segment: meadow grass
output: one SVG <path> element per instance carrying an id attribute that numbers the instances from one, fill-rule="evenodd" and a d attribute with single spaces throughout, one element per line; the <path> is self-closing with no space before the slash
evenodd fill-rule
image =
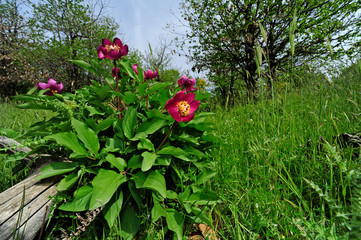
<path id="1" fill-rule="evenodd" d="M 235 106 L 227 111 L 218 106 L 214 119 L 217 131 L 223 141 L 213 148 L 214 167 L 218 176 L 212 180 L 212 189 L 216 191 L 224 202 L 215 209 L 215 219 L 221 239 L 349 239 L 351 213 L 354 201 L 350 200 L 359 193 L 353 191 L 353 179 L 360 175 L 360 163 L 359 149 L 338 144 L 337 137 L 342 133 L 353 133 L 361 130 L 360 112 L 361 102 L 360 89 L 353 86 L 331 85 L 321 85 L 317 87 L 296 89 L 291 92 L 278 94 L 272 99 L 262 100 L 242 106 Z M 358 213 L 354 211 L 357 216 L 361 210 L 358 206 Z"/>
<path id="2" fill-rule="evenodd" d="M 10 129 L 22 133 L 27 129 L 33 124 L 44 119 L 48 119 L 51 115 L 48 111 L 38 110 L 28 110 L 20 109 L 16 108 L 16 103 L 10 102 L 0 102 L 0 135 L 5 135 L 9 132 L 3 129 Z M 27 173 L 27 169 L 18 169 L 20 165 L 15 162 L 10 162 L 6 163 L 4 161 L 7 156 L 6 154 L 0 152 L 0 192 L 1 192 L 12 186 L 16 183 L 20 181 L 25 177 Z"/>
<path id="3" fill-rule="evenodd" d="M 217 105 L 210 106 L 215 114 L 212 118 L 217 134 L 221 140 L 212 147 L 210 158 L 213 162 L 214 170 L 217 174 L 207 185 L 218 194 L 222 202 L 213 209 L 214 226 L 220 239 L 352 239 L 352 236 L 359 236 L 361 227 L 359 223 L 361 208 L 361 165 L 360 150 L 339 142 L 337 136 L 343 133 L 354 133 L 360 131 L 361 95 L 357 77 L 352 82 L 342 81 L 329 85 L 322 83 L 311 84 L 307 87 L 290 90 L 286 88 L 273 94 L 274 98 L 262 97 L 256 102 L 243 105 L 235 105 L 225 110 L 223 106 Z M 11 128 L 18 131 L 24 131 L 33 123 L 46 117 L 46 113 L 16 109 L 13 104 L 2 104 L 0 114 L 0 127 Z M 120 239 L 117 227 L 110 230 L 103 229 L 103 239 Z M 94 237 L 99 229 L 96 221 L 88 227 L 85 238 Z M 0 163 L 4 174 L 11 177 L 11 166 Z M 3 176 L 0 182 L 4 183 Z"/>

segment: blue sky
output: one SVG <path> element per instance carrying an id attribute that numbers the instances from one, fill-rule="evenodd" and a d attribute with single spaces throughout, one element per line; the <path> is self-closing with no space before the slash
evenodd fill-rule
<path id="1" fill-rule="evenodd" d="M 168 23 L 178 24 L 177 17 L 180 18 L 180 12 L 179 7 L 180 1 L 178 0 L 110 0 L 108 6 L 107 12 L 113 17 L 120 26 L 120 31 L 124 34 L 124 42 L 129 46 L 130 52 L 132 48 L 140 49 L 143 52 L 148 49 L 148 42 L 155 48 L 161 36 L 170 40 L 176 36 L 164 29 Z M 186 71 L 189 69 L 184 69 L 184 65 L 187 65 L 186 59 L 177 57 L 179 55 L 174 55 L 173 65 L 178 65 L 174 67 L 180 67 Z"/>

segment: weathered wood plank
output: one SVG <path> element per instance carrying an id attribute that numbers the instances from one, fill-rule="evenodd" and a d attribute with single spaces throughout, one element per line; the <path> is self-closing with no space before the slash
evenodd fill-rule
<path id="1" fill-rule="evenodd" d="M 0 239 L 3 240 L 12 239 L 14 231 L 19 234 L 17 239 L 31 240 L 35 238 L 42 226 L 45 217 L 46 220 L 52 205 L 52 200 L 48 197 L 56 195 L 57 178 L 53 178 L 40 181 L 33 179 L 40 174 L 40 168 L 43 166 L 39 166 L 28 178 L 8 189 L 0 194 Z M 18 143 L 14 140 L 2 137 L 0 140 L 0 146 L 9 146 L 18 145 Z M 30 151 L 30 149 L 23 149 L 19 148 L 18 150 L 26 152 Z M 55 157 L 54 160 L 59 161 Z M 50 161 L 47 155 L 48 160 L 46 162 Z"/>

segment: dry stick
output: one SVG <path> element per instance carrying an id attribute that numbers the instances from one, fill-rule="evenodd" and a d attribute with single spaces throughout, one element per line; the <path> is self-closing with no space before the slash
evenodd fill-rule
<path id="1" fill-rule="evenodd" d="M 178 123 L 179 122 L 177 122 L 173 124 L 170 130 L 167 134 L 166 136 L 156 150 L 156 154 L 160 148 L 164 143 L 169 136 L 171 132 Z"/>

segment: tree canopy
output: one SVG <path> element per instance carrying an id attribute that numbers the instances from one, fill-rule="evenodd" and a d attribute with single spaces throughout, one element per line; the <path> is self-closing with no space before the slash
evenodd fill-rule
<path id="1" fill-rule="evenodd" d="M 268 68 L 268 83 L 276 75 L 277 71 L 290 65 L 299 66 L 306 61 L 328 57 L 332 48 L 334 58 L 347 54 L 351 54 L 353 50 L 352 45 L 356 37 L 360 35 L 358 27 L 361 21 L 357 12 L 361 6 L 361 1 L 357 0 L 300 0 L 295 1 L 281 0 L 184 0 L 181 5 L 182 17 L 187 23 L 189 29 L 180 45 L 188 48 L 188 55 L 194 64 L 194 68 L 198 70 L 209 70 L 212 79 L 224 95 L 233 92 L 236 85 L 245 84 L 250 93 L 257 88 L 257 61 Z"/>

